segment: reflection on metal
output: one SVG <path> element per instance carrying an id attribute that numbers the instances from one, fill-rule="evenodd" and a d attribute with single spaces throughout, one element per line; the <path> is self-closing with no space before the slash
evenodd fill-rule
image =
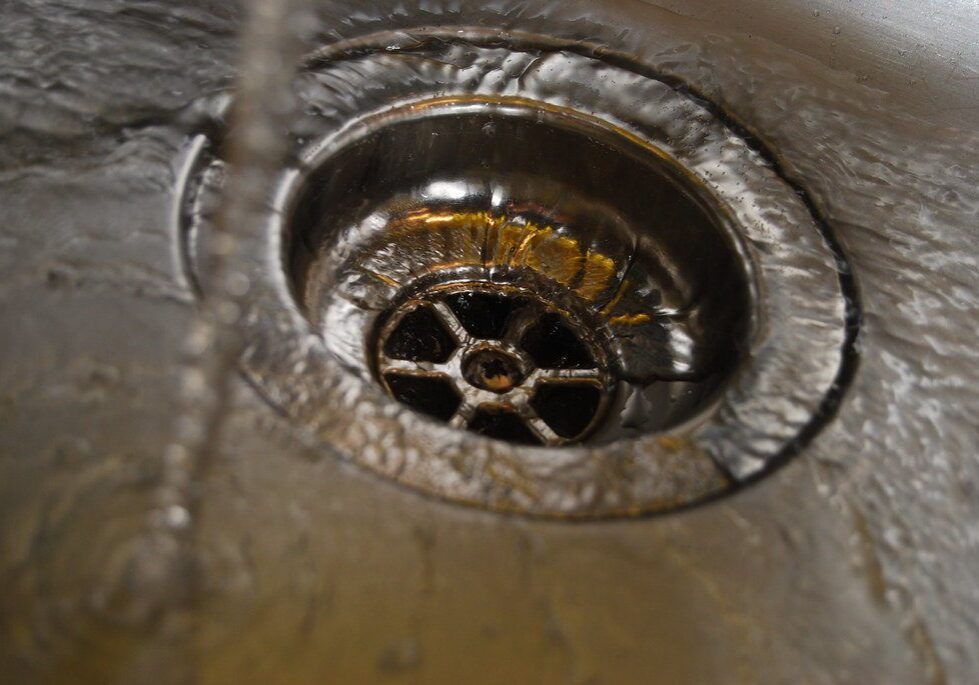
<path id="1" fill-rule="evenodd" d="M 617 284 L 615 280 L 621 269 L 613 257 L 590 249 L 587 243 L 583 243 L 552 225 L 543 225 L 524 216 L 487 212 L 433 211 L 429 209 L 418 209 L 389 225 L 391 243 L 414 245 L 432 240 L 426 233 L 434 231 L 439 234 L 433 239 L 462 243 L 457 250 L 446 250 L 461 256 L 456 262 L 439 264 L 437 268 L 453 268 L 471 266 L 482 266 L 491 270 L 508 270 L 526 268 L 544 274 L 557 283 L 571 289 L 584 300 L 593 302 Z M 429 189 L 430 196 L 460 201 L 471 198 L 472 190 L 465 185 L 455 187 L 461 193 L 454 197 L 445 191 L 445 183 L 433 183 Z"/>

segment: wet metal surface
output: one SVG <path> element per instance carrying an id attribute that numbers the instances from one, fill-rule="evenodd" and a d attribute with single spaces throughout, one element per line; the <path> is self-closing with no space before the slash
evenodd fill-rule
<path id="1" fill-rule="evenodd" d="M 323 445 L 267 406 L 248 383 L 233 379 L 221 438 L 201 470 L 187 471 L 178 452 L 167 452 L 187 390 L 178 387 L 195 303 L 172 228 L 188 146 L 197 134 L 213 134 L 232 72 L 241 20 L 225 5 L 94 1 L 81 4 L 33 0 L 0 8 L 0 85 L 0 319 L 0 665 L 9 682 L 662 682 L 971 683 L 979 667 L 977 435 L 979 356 L 975 342 L 977 173 L 975 12 L 968 2 L 892 7 L 858 3 L 497 2 L 460 9 L 458 3 L 324 3 L 304 21 L 320 44 L 398 30 L 394 44 L 411 45 L 433 24 L 525 32 L 621 57 L 682 81 L 745 129 L 807 197 L 846 251 L 864 311 L 850 385 L 836 413 L 786 466 L 730 497 L 669 515 L 617 523 L 549 523 L 470 510 L 421 497 L 325 454 Z M 179 531 L 177 565 L 170 563 L 162 531 Z M 367 436 L 382 454 L 398 436 L 379 431 Z"/>
<path id="2" fill-rule="evenodd" d="M 697 99 L 643 73 L 526 36 L 503 48 L 483 34 L 429 31 L 420 45 L 381 48 L 399 36 L 384 34 L 331 54 L 320 51 L 300 77 L 300 115 L 291 127 L 297 162 L 273 176 L 253 230 L 236 232 L 239 252 L 231 265 L 250 285 L 240 318 L 246 374 L 266 397 L 322 442 L 377 473 L 439 497 L 500 510 L 559 517 L 594 518 L 668 510 L 713 497 L 790 457 L 820 426 L 844 391 L 858 310 L 844 259 L 795 190 L 752 148 Z M 608 422 L 589 444 L 557 451 L 513 448 L 433 424 L 386 401 L 370 381 L 368 333 L 404 291 L 447 280 L 525 286 L 609 329 L 610 358 L 622 383 Z M 187 253 L 207 255 L 223 163 L 201 153 L 187 198 Z M 383 450 L 370 437 L 383 434 Z"/>

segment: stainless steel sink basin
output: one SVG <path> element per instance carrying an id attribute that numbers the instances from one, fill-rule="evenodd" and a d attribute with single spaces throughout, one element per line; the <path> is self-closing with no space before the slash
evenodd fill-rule
<path id="1" fill-rule="evenodd" d="M 973 3 L 545 1 L 332 1 L 256 3 L 252 11 L 218 2 L 27 1 L 0 7 L 0 666 L 7 683 L 357 682 L 468 683 L 972 683 L 979 672 L 979 346 L 975 342 L 979 296 L 979 19 Z M 561 400 L 553 390 L 583 382 Z"/>

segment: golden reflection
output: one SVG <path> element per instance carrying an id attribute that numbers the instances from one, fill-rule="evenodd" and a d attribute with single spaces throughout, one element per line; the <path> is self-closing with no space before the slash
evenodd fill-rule
<path id="1" fill-rule="evenodd" d="M 638 325 L 649 322 L 651 318 L 648 313 L 629 313 L 625 314 L 622 314 L 609 318 L 609 324 L 613 326 L 627 326 Z"/>
<path id="2" fill-rule="evenodd" d="M 559 228 L 520 217 L 510 217 L 485 211 L 469 212 L 438 211 L 419 209 L 402 216 L 389 225 L 388 241 L 432 255 L 432 270 L 471 266 L 500 270 L 523 268 L 530 269 L 572 290 L 588 303 L 599 301 L 603 296 L 613 298 L 602 310 L 606 315 L 613 310 L 621 300 L 625 284 L 619 284 L 618 276 L 626 266 L 610 256 L 594 250 L 572 237 L 561 233 Z M 641 324 L 651 319 L 647 313 L 615 315 L 613 322 L 623 325 Z"/>

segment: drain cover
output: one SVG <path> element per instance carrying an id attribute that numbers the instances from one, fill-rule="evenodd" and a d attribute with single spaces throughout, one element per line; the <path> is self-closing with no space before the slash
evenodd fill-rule
<path id="1" fill-rule="evenodd" d="M 465 283 L 435 288 L 400 305 L 387 317 L 376 340 L 376 366 L 378 376 L 387 391 L 401 402 L 459 428 L 465 428 L 487 436 L 519 443 L 555 446 L 580 441 L 588 435 L 602 419 L 615 383 L 608 372 L 607 355 L 593 335 L 576 317 L 517 287 L 482 283 Z"/>
<path id="2" fill-rule="evenodd" d="M 240 320 L 248 344 L 241 367 L 268 399 L 337 452 L 372 470 L 428 493 L 490 508 L 547 516 L 595 517 L 667 510 L 716 496 L 765 473 L 804 445 L 838 403 L 856 314 L 843 258 L 795 188 L 707 106 L 640 70 L 576 52 L 572 46 L 437 33 L 430 40 L 386 35 L 312 56 L 299 79 L 302 114 L 294 123 L 295 166 L 282 170 L 261 231 L 241 236 L 234 268 L 247 278 L 253 300 Z M 203 136 L 192 147 L 182 230 L 191 274 L 204 260 L 225 164 Z"/>

